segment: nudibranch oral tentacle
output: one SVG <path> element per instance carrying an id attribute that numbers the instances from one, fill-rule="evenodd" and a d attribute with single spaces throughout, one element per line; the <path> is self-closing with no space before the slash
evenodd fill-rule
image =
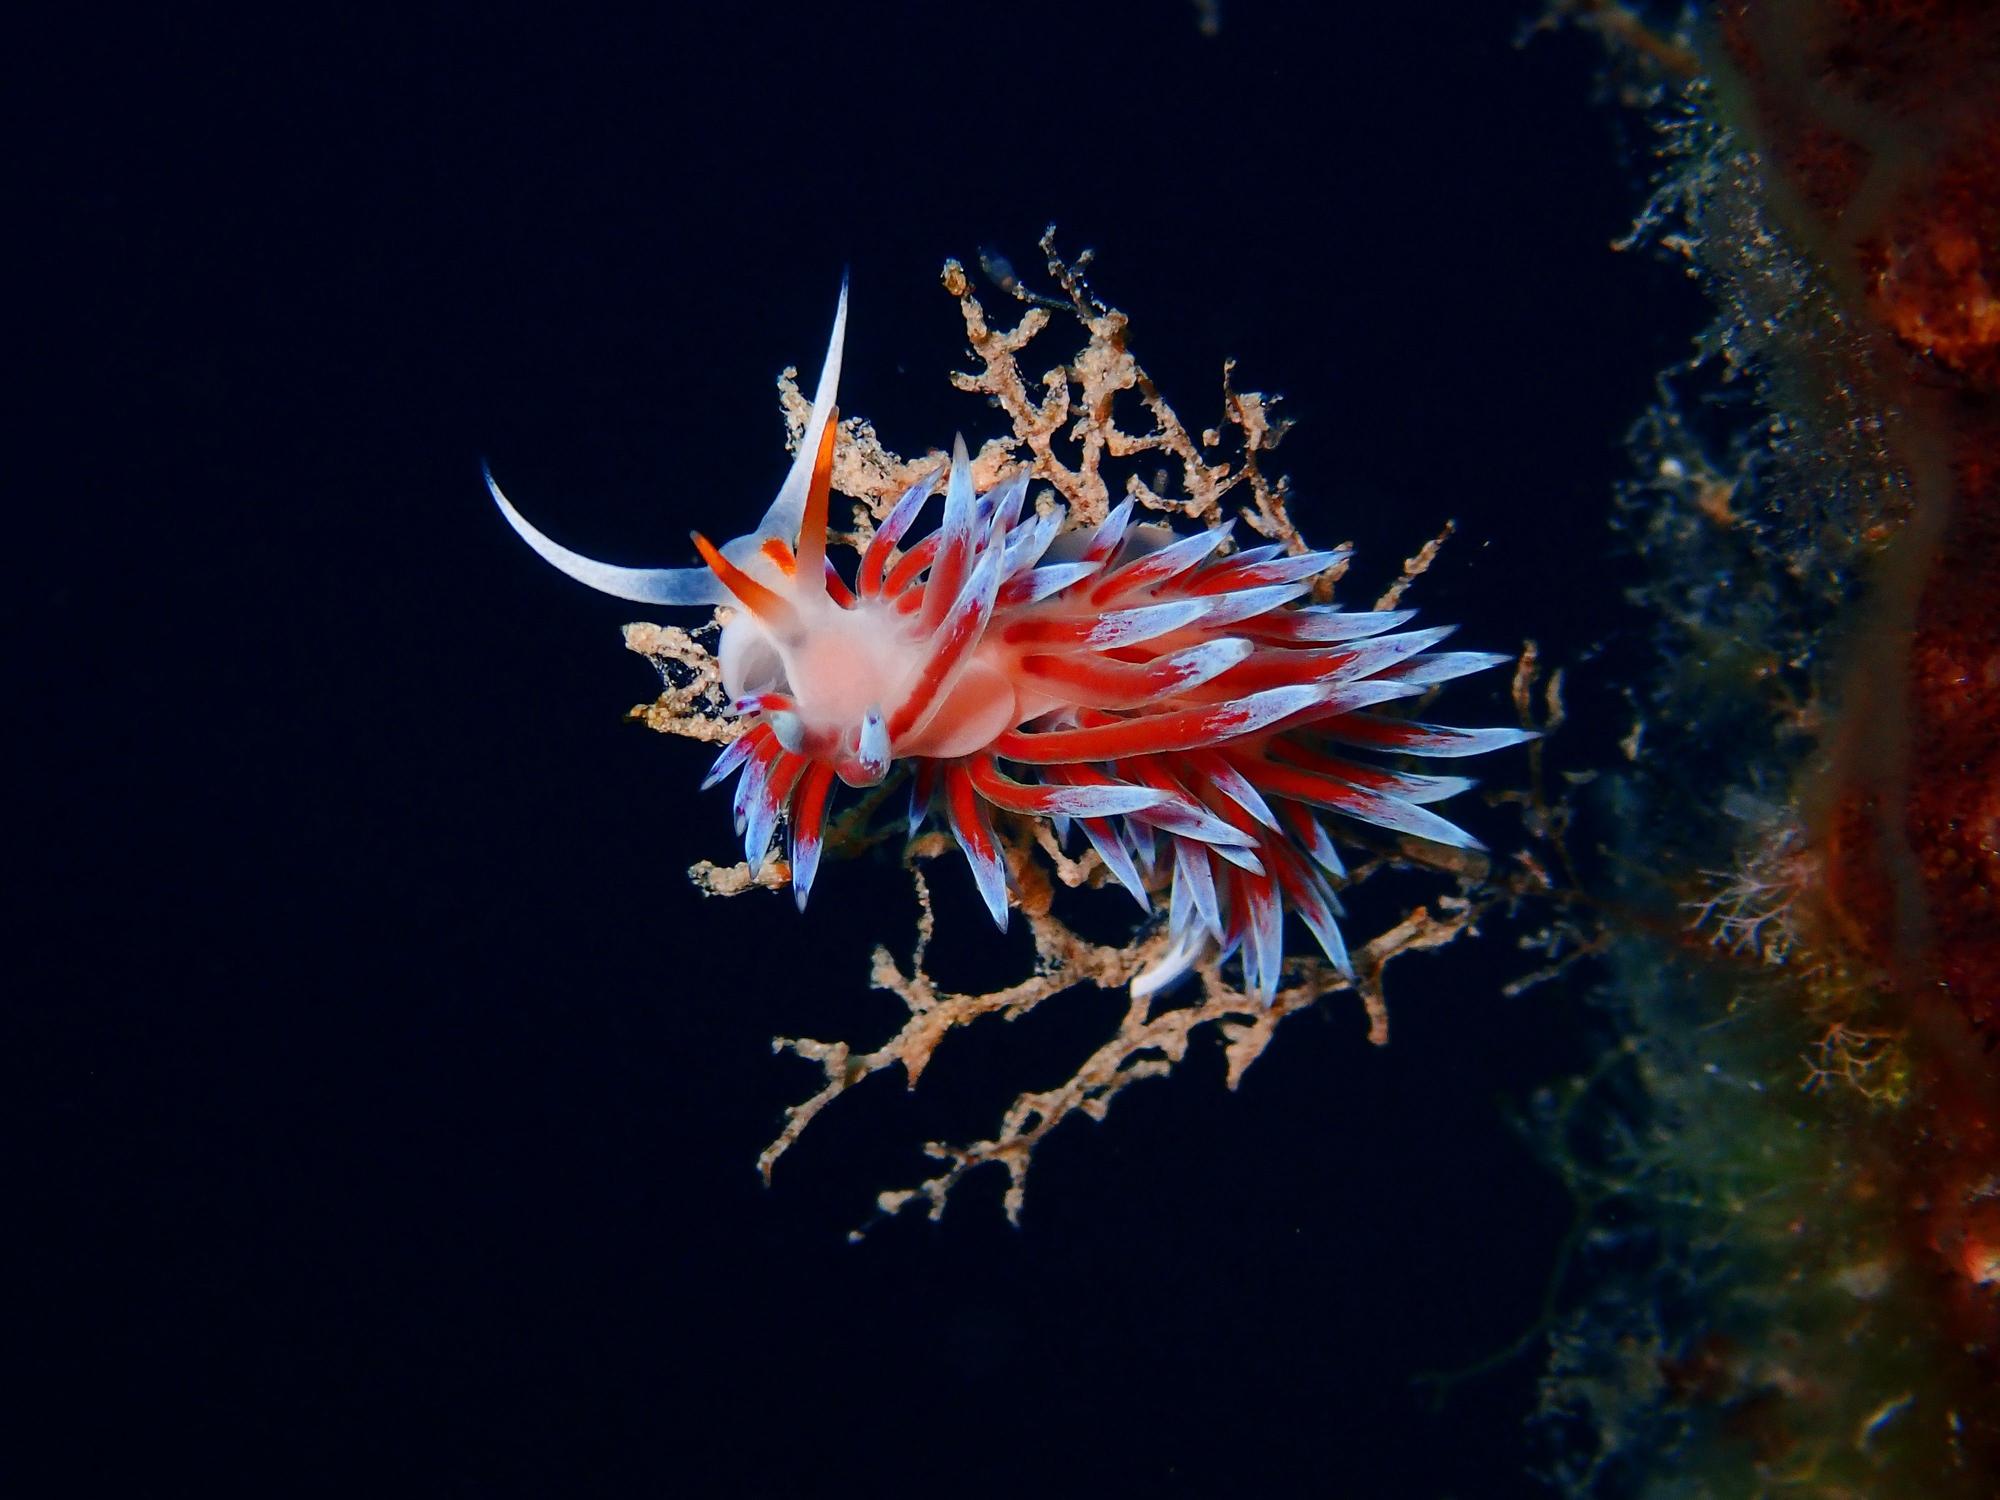
<path id="1" fill-rule="evenodd" d="M 487 481 L 505 518 L 532 548 L 571 577 L 618 597 L 660 604 L 735 604 L 718 646 L 723 685 L 745 729 L 714 763 L 704 787 L 738 775 L 733 816 L 752 867 L 766 860 L 781 822 L 789 824 L 792 885 L 802 908 L 817 874 L 834 784 L 878 786 L 900 762 L 911 770 L 911 836 L 937 803 L 997 924 L 1007 924 L 1009 870 L 991 813 L 1051 820 L 1061 838 L 1077 827 L 1113 878 L 1149 911 L 1165 885 L 1169 949 L 1133 986 L 1143 996 L 1168 985 L 1210 953 L 1240 962 L 1246 992 L 1268 1003 L 1283 976 L 1283 913 L 1295 912 L 1336 970 L 1352 975 L 1335 886 L 1347 878 L 1324 815 L 1453 848 L 1480 848 L 1476 839 L 1429 808 L 1472 785 L 1469 780 L 1365 765 L 1353 752 L 1450 757 L 1480 754 L 1534 737 L 1523 729 L 1455 729 L 1367 711 L 1507 660 L 1491 653 L 1433 650 L 1450 628 L 1399 630 L 1412 610 L 1349 612 L 1307 598 L 1317 578 L 1346 561 L 1346 550 L 1292 553 L 1268 544 L 1231 554 L 1228 524 L 1183 537 L 1161 523 L 1139 524 L 1130 498 L 1086 530 L 1057 506 L 1024 517 L 1029 475 L 1025 468 L 978 494 L 962 437 L 946 466 L 910 486 L 879 524 L 848 583 L 826 554 L 847 291 L 844 282 L 811 413 L 785 481 L 756 529 L 719 547 L 695 533 L 701 568 L 634 569 L 586 559 L 543 536 Z M 945 504 L 937 529 L 904 545 L 941 478 Z"/>

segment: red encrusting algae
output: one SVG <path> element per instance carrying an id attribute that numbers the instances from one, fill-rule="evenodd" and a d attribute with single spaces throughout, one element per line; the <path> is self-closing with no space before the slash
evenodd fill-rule
<path id="1" fill-rule="evenodd" d="M 2000 1374 L 2000 892 L 2000 84 L 2000 12 L 1985 0 L 1834 1 L 1778 6 L 1732 0 L 1719 17 L 1735 120 L 1767 164 L 1774 209 L 1863 337 L 1848 379 L 1882 418 L 1888 449 L 1910 478 L 1911 515 L 1884 550 L 1865 624 L 1855 632 L 1815 826 L 1828 907 L 1852 956 L 1880 976 L 1907 1024 L 1923 1137 L 1903 1186 L 1914 1238 L 1940 1259 L 1953 1334 L 1979 1353 L 1989 1374 Z"/>

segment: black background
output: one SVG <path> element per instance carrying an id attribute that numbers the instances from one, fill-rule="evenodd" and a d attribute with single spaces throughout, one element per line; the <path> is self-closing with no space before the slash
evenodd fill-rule
<path id="1" fill-rule="evenodd" d="M 1097 289 L 1132 315 L 1137 350 L 1190 421 L 1212 421 L 1222 357 L 1300 422 L 1280 454 L 1310 536 L 1359 543 L 1362 594 L 1453 516 L 1462 530 L 1414 601 L 1480 649 L 1533 637 L 1583 672 L 1619 609 L 1606 510 L 1622 432 L 1693 325 L 1691 296 L 1668 267 L 1608 251 L 1644 190 L 1576 35 L 1516 47 L 1513 6 L 1330 8 L 1225 2 L 1213 37 L 1188 5 L 803 8 L 648 18 L 410 9 L 399 22 L 155 20 L 24 52 L 42 190 L 26 304 L 56 327 L 20 349 L 44 401 L 17 408 L 23 447 L 55 460 L 20 497 L 9 590 L 18 707 L 15 1104 L 13 1348 L 38 1396 L 21 1416 L 22 1493 L 769 1493 L 787 1489 L 1494 1496 L 1532 1493 L 1534 1353 L 1429 1403 L 1416 1377 L 1481 1361 L 1533 1325 L 1569 1209 L 1508 1113 L 1592 1045 L 1575 997 L 1497 993 L 1529 961 L 1504 932 L 1393 972 L 1394 1045 L 1372 1050 L 1352 1004 L 1294 1020 L 1231 1096 L 1215 1043 L 1040 1153 L 1019 1232 L 999 1214 L 999 1180 L 970 1179 L 940 1226 L 910 1214 L 849 1245 L 877 1190 L 916 1182 L 924 1139 L 985 1133 L 1014 1088 L 1049 1084 L 1113 1025 L 1119 1001 L 1092 993 L 953 1039 L 915 1094 L 882 1077 L 824 1114 L 764 1190 L 751 1163 L 817 1073 L 768 1047 L 776 1032 L 875 1042 L 900 1012 L 864 982 L 874 943 L 907 952 L 915 906 L 893 868 L 831 865 L 803 918 L 782 897 L 703 902 L 682 871 L 730 846 L 726 794 L 694 791 L 708 756 L 620 721 L 655 685 L 616 629 L 641 611 L 572 586 L 518 544 L 480 488 L 482 454 L 531 516 L 573 547 L 621 562 L 687 563 L 686 530 L 747 526 L 785 468 L 772 379 L 789 362 L 815 372 L 841 267 L 854 276 L 844 401 L 904 452 L 990 434 L 996 419 L 943 379 L 969 361 L 938 266 L 991 245 L 1038 283 L 1041 226 L 1098 251 Z M 1021 971 L 1023 944 L 993 935 L 956 864 L 937 867 L 945 978 L 994 984 Z M 1455 689 L 1457 722 L 1505 722 L 1501 683 Z M 1059 328 L 1031 373 L 1074 347 Z"/>

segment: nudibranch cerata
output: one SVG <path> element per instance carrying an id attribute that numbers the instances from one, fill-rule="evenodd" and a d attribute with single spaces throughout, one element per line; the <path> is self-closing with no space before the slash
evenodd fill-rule
<path id="1" fill-rule="evenodd" d="M 1209 951 L 1240 956 L 1245 992 L 1268 1002 L 1280 982 L 1285 908 L 1304 921 L 1335 968 L 1351 975 L 1335 889 L 1346 869 L 1321 817 L 1330 814 L 1452 847 L 1478 843 L 1429 808 L 1472 782 L 1366 764 L 1367 751 L 1463 758 L 1534 737 L 1523 729 L 1455 729 L 1369 711 L 1509 658 L 1433 648 L 1453 627 L 1401 630 L 1414 610 L 1352 612 L 1309 601 L 1315 578 L 1344 559 L 1345 551 L 1230 550 L 1229 523 L 1181 537 L 1166 525 L 1136 523 L 1129 498 L 1091 526 L 1070 525 L 1060 504 L 1024 518 L 1028 467 L 976 494 L 962 438 L 946 472 L 942 523 L 904 547 L 938 477 L 936 470 L 910 487 L 881 521 L 848 582 L 827 555 L 827 524 L 847 298 L 844 284 L 811 412 L 788 474 L 756 529 L 719 547 L 694 534 L 703 567 L 640 569 L 602 563 L 562 547 L 526 521 L 487 474 L 492 496 L 515 532 L 557 569 L 605 594 L 658 606 L 734 606 L 717 648 L 722 679 L 744 728 L 717 760 L 703 787 L 741 771 L 733 811 L 751 868 L 764 863 L 781 819 L 789 825 L 791 878 L 801 908 L 815 878 L 833 785 L 875 786 L 901 765 L 910 771 L 912 835 L 938 802 L 996 923 L 1007 924 L 1007 875 L 990 810 L 1053 820 L 1060 838 L 1074 826 L 1148 914 L 1154 886 L 1166 886 L 1170 947 L 1133 985 L 1143 995 L 1174 981 Z"/>

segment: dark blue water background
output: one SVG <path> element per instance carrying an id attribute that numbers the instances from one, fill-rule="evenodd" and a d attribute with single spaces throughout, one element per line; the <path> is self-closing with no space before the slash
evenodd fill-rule
<path id="1" fill-rule="evenodd" d="M 1462 530 L 1415 600 L 1478 649 L 1534 638 L 1575 664 L 1621 622 L 1606 510 L 1622 430 L 1693 326 L 1691 299 L 1669 267 L 1608 251 L 1641 192 L 1578 37 L 1514 49 L 1515 8 L 1225 4 L 1212 37 L 1189 6 L 767 8 L 643 19 L 412 7 L 399 22 L 159 20 L 46 49 L 40 297 L 61 328 L 44 364 L 51 466 L 8 599 L 32 770 L 16 848 L 23 1169 L 14 1192 L 18 1353 L 34 1386 L 27 1493 L 187 1494 L 783 1493 L 853 1475 L 884 1493 L 1525 1495 L 1533 1356 L 1427 1405 L 1414 1377 L 1488 1356 L 1533 1324 L 1568 1207 L 1506 1112 L 1592 1046 L 1576 996 L 1498 994 L 1528 963 L 1501 936 L 1396 971 L 1393 1046 L 1372 1050 L 1351 1003 L 1292 1022 L 1232 1097 L 1214 1044 L 1041 1152 L 1020 1232 L 998 1213 L 999 1179 L 969 1182 L 941 1227 L 911 1216 L 850 1247 L 874 1192 L 921 1176 L 920 1141 L 984 1133 L 1014 1088 L 1052 1083 L 1113 1025 L 1119 1001 L 1088 994 L 954 1040 L 915 1095 L 882 1078 L 824 1115 L 765 1191 L 751 1163 L 816 1075 L 768 1048 L 774 1032 L 875 1041 L 899 1012 L 864 982 L 873 943 L 907 949 L 914 906 L 893 868 L 829 866 L 803 919 L 780 897 L 704 903 L 682 871 L 730 844 L 726 798 L 694 792 L 707 755 L 620 722 L 653 681 L 616 632 L 636 611 L 561 580 L 504 529 L 478 483 L 482 454 L 540 523 L 581 550 L 627 562 L 688 562 L 686 530 L 747 526 L 784 470 L 772 377 L 817 362 L 842 265 L 854 275 L 844 403 L 905 452 L 996 429 L 943 375 L 967 362 L 939 263 L 991 245 L 1033 276 L 1043 223 L 1098 251 L 1097 286 L 1132 315 L 1138 351 L 1190 421 L 1213 421 L 1222 358 L 1299 422 L 1280 455 L 1311 537 L 1358 542 L 1366 591 L 1453 516 Z M 1012 978 L 1025 952 L 986 927 L 961 869 L 940 866 L 941 967 L 965 983 Z M 1456 694 L 1465 722 L 1504 721 L 1496 682 Z"/>

